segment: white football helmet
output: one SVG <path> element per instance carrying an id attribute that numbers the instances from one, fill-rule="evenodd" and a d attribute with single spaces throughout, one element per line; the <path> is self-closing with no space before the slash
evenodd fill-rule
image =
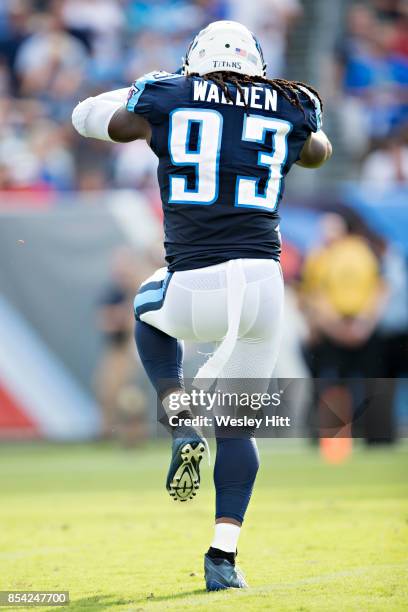
<path id="1" fill-rule="evenodd" d="M 229 71 L 252 76 L 265 76 L 266 68 L 261 47 L 255 36 L 244 26 L 238 22 L 222 20 L 211 23 L 197 34 L 188 48 L 183 67 L 183 74 L 197 73 L 201 75 L 217 71 Z"/>

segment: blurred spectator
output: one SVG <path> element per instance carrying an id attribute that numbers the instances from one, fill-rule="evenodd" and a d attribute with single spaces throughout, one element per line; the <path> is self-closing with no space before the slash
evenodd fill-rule
<path id="1" fill-rule="evenodd" d="M 15 93 L 18 87 L 17 76 L 15 70 L 15 60 L 20 47 L 29 34 L 29 21 L 32 11 L 28 0 L 15 0 L 4 4 L 9 6 L 4 15 L 5 22 L 4 27 L 0 34 L 0 56 L 4 64 L 8 71 L 10 93 Z"/>
<path id="2" fill-rule="evenodd" d="M 345 347 L 359 346 L 369 338 L 374 330 L 381 312 L 382 304 L 382 285 L 380 279 L 378 262 L 368 243 L 360 236 L 354 235 L 349 232 L 345 221 L 339 214 L 329 213 L 322 217 L 321 224 L 324 244 L 310 253 L 305 261 L 303 280 L 303 295 L 305 299 L 306 310 L 312 334 L 318 337 L 322 335 Z"/>
<path id="3" fill-rule="evenodd" d="M 32 129 L 29 135 L 29 143 L 31 151 L 37 161 L 38 167 L 38 175 L 41 180 L 55 189 L 61 191 L 74 188 L 75 184 L 75 166 L 72 151 L 68 148 L 65 133 L 62 127 L 50 121 L 43 120 L 37 123 Z"/>
<path id="4" fill-rule="evenodd" d="M 403 185 L 408 183 L 408 148 L 407 144 L 402 137 L 392 136 L 379 142 L 376 148 L 367 155 L 362 165 L 360 176 L 361 180 L 376 188 L 386 188 L 392 186 Z"/>
<path id="5" fill-rule="evenodd" d="M 133 338 L 134 319 L 132 306 L 135 293 L 146 272 L 140 265 L 135 265 L 136 255 L 129 249 L 125 247 L 115 251 L 112 258 L 111 281 L 103 293 L 98 306 L 98 326 L 104 338 L 105 348 L 95 374 L 96 395 L 102 410 L 103 426 L 103 434 L 105 438 L 113 436 L 120 420 L 121 404 L 121 393 L 125 388 L 127 396 L 130 382 L 134 379 L 137 366 L 134 349 Z M 126 406 L 130 403 L 126 400 Z"/>
<path id="6" fill-rule="evenodd" d="M 120 4 L 115 0 L 63 0 L 60 9 L 62 19 L 65 25 L 72 33 L 76 33 L 80 38 L 84 39 L 91 48 L 98 45 L 98 36 L 102 39 L 105 45 L 109 45 L 109 42 L 117 44 L 121 31 L 124 26 L 124 15 Z"/>
<path id="7" fill-rule="evenodd" d="M 157 158 L 152 151 L 144 142 L 139 141 L 135 141 L 124 146 L 118 147 L 115 153 L 114 170 L 115 183 L 121 187 L 138 189 L 148 191 L 152 189 L 158 189 L 157 184 L 157 169 L 158 163 Z M 137 164 L 134 163 L 137 159 Z"/>
<path id="8" fill-rule="evenodd" d="M 185 49 L 177 51 L 174 47 L 169 47 L 163 55 L 163 38 L 158 33 L 151 30 L 144 30 L 137 37 L 128 52 L 125 67 L 125 75 L 128 83 L 133 82 L 138 76 L 157 69 L 165 70 L 171 72 L 177 70 L 181 65 L 181 57 L 185 51 Z"/>
<path id="9" fill-rule="evenodd" d="M 391 132 L 395 131 L 408 122 L 408 58 L 399 50 L 401 45 L 396 43 L 398 36 L 397 25 L 392 21 L 380 19 L 381 13 L 376 13 L 375 8 L 358 2 L 349 9 L 346 33 L 337 47 L 337 70 L 338 88 L 343 91 L 345 98 L 339 110 L 342 123 L 343 145 L 352 153 L 364 152 L 371 138 L 387 137 Z M 381 5 L 385 7 L 384 3 L 377 3 L 377 8 Z"/>
<path id="10" fill-rule="evenodd" d="M 122 38 L 125 25 L 125 17 L 121 5 L 115 0 L 66 0 L 61 4 L 60 11 L 61 19 L 69 32 L 80 39 L 88 48 L 91 56 L 88 66 L 88 77 L 92 83 L 116 81 L 121 80 L 122 44 Z"/>
<path id="11" fill-rule="evenodd" d="M 33 33 L 20 45 L 16 58 L 15 66 L 20 85 L 20 94 L 27 96 L 34 96 L 44 101 L 51 116 L 60 121 L 68 118 L 74 103 L 77 99 L 79 87 L 85 74 L 87 56 L 86 49 L 82 42 L 65 31 L 57 15 L 53 14 L 36 15 L 33 21 Z"/>
<path id="12" fill-rule="evenodd" d="M 323 216 L 321 221 L 323 245 L 308 255 L 305 263 L 302 290 L 303 305 L 310 329 L 309 341 L 305 353 L 312 376 L 316 379 L 327 379 L 328 383 L 316 380 L 314 409 L 322 404 L 323 398 L 331 397 L 334 389 L 342 387 L 353 396 L 348 379 L 359 378 L 364 388 L 363 396 L 367 406 L 364 434 L 368 440 L 373 441 L 383 432 L 384 437 L 390 437 L 390 427 L 378 428 L 377 410 L 387 411 L 389 424 L 392 420 L 392 403 L 386 407 L 378 405 L 375 379 L 380 378 L 384 373 L 378 327 L 386 302 L 386 291 L 378 260 L 367 240 L 361 235 L 355 234 L 339 214 L 330 213 Z M 341 404 L 345 405 L 343 391 Z"/>

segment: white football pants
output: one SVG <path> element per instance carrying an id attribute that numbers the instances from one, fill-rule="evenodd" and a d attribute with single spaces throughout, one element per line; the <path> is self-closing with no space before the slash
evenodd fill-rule
<path id="1" fill-rule="evenodd" d="M 142 305 L 143 312 L 138 316 L 141 320 L 177 339 L 199 342 L 215 342 L 220 343 L 214 354 L 198 372 L 196 379 L 270 378 L 274 369 L 278 355 L 282 324 L 283 302 L 283 280 L 279 263 L 269 259 L 238 259 L 205 268 L 176 272 L 170 277 L 166 268 L 162 268 L 143 283 L 135 302 L 135 311 Z M 166 289 L 141 292 L 145 286 L 154 287 L 162 285 Z M 146 310 L 149 299 L 158 301 L 152 303 L 152 310 Z"/>

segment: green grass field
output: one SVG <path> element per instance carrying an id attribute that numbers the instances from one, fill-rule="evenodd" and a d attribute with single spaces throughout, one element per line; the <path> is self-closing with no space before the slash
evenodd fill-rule
<path id="1" fill-rule="evenodd" d="M 203 588 L 202 554 L 208 547 L 212 533 L 213 494 L 210 468 L 203 466 L 204 486 L 194 502 L 174 504 L 163 487 L 168 458 L 168 443 L 152 445 L 138 451 L 126 451 L 110 446 L 3 445 L 0 449 L 0 589 L 69 590 L 71 597 L 70 612 L 93 610 L 144 611 L 192 609 L 196 611 L 257 610 L 293 611 L 408 610 L 408 446 L 403 444 L 392 450 L 365 450 L 359 447 L 348 464 L 334 467 L 322 464 L 316 451 L 303 444 L 277 441 L 262 444 L 262 468 L 239 546 L 239 561 L 251 586 L 250 590 L 207 594 Z"/>

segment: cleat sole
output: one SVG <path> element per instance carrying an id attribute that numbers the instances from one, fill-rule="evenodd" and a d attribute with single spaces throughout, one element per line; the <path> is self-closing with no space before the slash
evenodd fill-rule
<path id="1" fill-rule="evenodd" d="M 207 448 L 200 442 L 196 443 L 192 442 L 186 442 L 179 450 L 181 462 L 168 486 L 168 491 L 171 497 L 176 501 L 187 501 L 194 498 L 197 494 L 200 484 L 200 479 L 199 466 Z"/>

